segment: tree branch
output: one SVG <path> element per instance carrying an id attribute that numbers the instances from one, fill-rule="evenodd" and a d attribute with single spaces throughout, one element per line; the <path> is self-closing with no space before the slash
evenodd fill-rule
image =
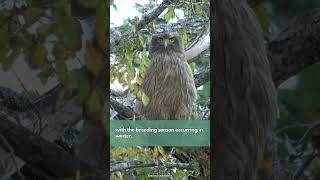
<path id="1" fill-rule="evenodd" d="M 149 14 L 144 16 L 142 20 L 141 19 L 137 26 L 137 31 L 141 30 L 142 29 L 153 20 L 159 16 L 169 5 L 175 2 L 178 2 L 178 0 L 164 0 L 158 7 Z"/>
<path id="2" fill-rule="evenodd" d="M 19 162 L 15 156 L 14 154 L 14 150 L 7 141 L 5 137 L 4 136 L 0 134 L 0 140 L 3 142 L 0 144 L 3 144 L 5 149 L 7 149 L 7 150 L 10 155 L 10 157 L 13 163 L 15 170 L 16 171 L 18 176 L 20 180 L 25 180 L 25 178 L 21 172 L 20 169 L 24 164 L 18 164 Z"/>
<path id="3" fill-rule="evenodd" d="M 294 19 L 290 24 L 287 29 L 282 32 L 277 38 L 278 39 L 273 40 L 268 44 L 267 48 L 269 51 L 269 55 L 271 61 L 272 69 L 272 73 L 274 81 L 277 86 L 289 78 L 295 75 L 305 68 L 320 61 L 319 53 L 320 51 L 320 9 L 316 9 Z"/>
<path id="4" fill-rule="evenodd" d="M 139 161 L 133 161 L 131 162 L 127 162 L 115 163 L 110 166 L 110 172 L 123 171 L 128 169 L 141 168 L 151 167 L 155 167 L 160 166 L 156 163 L 147 163 L 145 164 Z M 189 170 L 193 168 L 192 167 L 190 164 L 186 163 L 171 163 L 163 167 L 170 168 L 185 169 Z"/>
<path id="5" fill-rule="evenodd" d="M 186 60 L 190 63 L 195 61 L 199 59 L 197 58 L 205 51 L 210 48 L 210 23 L 206 23 L 208 24 L 204 25 L 203 31 L 199 33 L 197 37 L 194 41 L 191 46 L 186 49 L 185 56 Z"/>
<path id="6" fill-rule="evenodd" d="M 278 37 L 267 44 L 267 48 L 269 55 L 270 63 L 272 67 L 272 74 L 275 85 L 278 86 L 283 82 L 291 77 L 295 75 L 305 68 L 318 62 L 320 62 L 319 51 L 320 53 L 320 9 L 316 9 L 304 15 L 298 17 L 293 20 L 289 25 L 287 29 L 280 33 Z M 202 53 L 201 51 L 196 51 L 191 48 L 190 52 L 186 52 L 186 56 L 191 57 L 190 55 L 191 53 L 193 59 L 187 58 L 190 62 L 192 61 Z M 204 43 L 200 41 L 200 42 L 195 44 L 193 47 L 201 47 L 205 46 L 209 48 L 210 42 L 207 42 L 207 45 L 200 45 Z M 199 86 L 206 82 L 205 80 L 209 80 L 209 77 L 202 76 L 202 80 Z M 209 76 L 209 73 L 205 74 Z"/>
<path id="7" fill-rule="evenodd" d="M 78 160 L 74 157 L 69 154 L 55 144 L 47 141 L 37 135 L 32 133 L 28 130 L 21 126 L 19 126 L 7 119 L 6 115 L 0 115 L 1 122 L 0 125 L 0 131 L 1 135 L 5 137 L 7 141 L 14 150 L 16 155 L 18 156 L 30 165 L 41 169 L 44 172 L 53 177 L 69 177 L 73 176 L 77 169 L 80 169 L 81 173 L 85 174 L 90 172 L 94 172 L 95 168 L 88 165 Z M 0 143 L 1 146 L 6 147 L 2 140 Z"/>
<path id="8" fill-rule="evenodd" d="M 132 119 L 136 113 L 129 108 L 116 101 L 117 100 L 110 99 L 110 104 L 112 109 L 113 108 L 121 117 L 121 119 Z"/>
<path id="9" fill-rule="evenodd" d="M 173 23 L 168 26 L 163 24 L 159 24 L 155 26 L 155 30 L 156 32 L 161 30 L 165 27 L 168 28 L 168 31 L 173 32 L 181 32 L 184 27 L 188 27 L 188 36 L 190 41 L 194 41 L 198 35 L 202 33 L 204 28 L 202 27 L 205 27 L 209 20 L 210 19 L 205 19 L 198 17 L 191 17 L 193 18 L 182 19 L 177 22 L 178 23 Z M 128 40 L 132 40 L 134 38 L 133 37 L 132 33 L 125 32 L 124 34 L 121 30 L 121 27 L 116 27 L 111 29 L 110 40 L 110 47 L 111 47 L 110 51 L 111 53 L 115 53 L 117 52 L 127 44 L 128 44 Z M 145 36 L 150 36 L 150 34 L 154 33 L 154 32 L 148 29 L 143 29 L 138 32 Z M 142 49 L 139 50 L 142 51 Z"/>

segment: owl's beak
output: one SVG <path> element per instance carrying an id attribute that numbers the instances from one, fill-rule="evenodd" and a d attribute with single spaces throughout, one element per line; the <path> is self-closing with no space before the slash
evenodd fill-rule
<path id="1" fill-rule="evenodd" d="M 164 42 L 164 47 L 167 48 L 168 43 L 166 39 Z"/>

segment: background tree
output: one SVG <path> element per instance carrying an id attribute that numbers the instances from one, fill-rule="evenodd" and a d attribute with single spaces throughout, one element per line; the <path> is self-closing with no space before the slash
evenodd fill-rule
<path id="1" fill-rule="evenodd" d="M 0 2 L 0 62 L 1 66 L 0 77 L 0 109 L 1 113 L 0 134 L 0 153 L 2 176 L 18 179 L 33 177 L 41 177 L 45 179 L 76 176 L 91 179 L 95 176 L 102 178 L 109 177 L 104 170 L 96 172 L 97 166 L 102 167 L 99 161 L 108 156 L 102 153 L 106 140 L 103 135 L 102 126 L 95 126 L 99 117 L 109 119 L 108 94 L 111 93 L 111 118 L 131 118 L 135 116 L 130 99 L 138 95 L 139 89 L 134 86 L 127 91 L 121 92 L 106 92 L 105 84 L 108 78 L 122 80 L 123 84 L 128 84 L 126 74 L 130 72 L 122 72 L 125 67 L 119 69 L 120 73 L 116 72 L 104 74 L 108 63 L 108 50 L 114 54 L 126 49 L 122 45 L 134 42 L 138 46 L 144 45 L 138 50 L 142 51 L 148 47 L 146 42 L 140 44 L 139 35 L 143 35 L 145 41 L 148 34 L 145 29 L 152 29 L 153 24 L 159 24 L 172 16 L 176 9 L 165 6 L 142 11 L 146 15 L 139 19 L 132 17 L 126 22 L 127 26 L 108 29 L 108 8 L 115 5 L 108 1 L 88 1 L 76 0 L 40 1 L 6 0 Z M 250 0 L 249 3 L 254 10 L 264 31 L 265 43 L 272 68 L 273 79 L 278 89 L 280 112 L 281 116 L 271 140 L 267 145 L 270 153 L 265 153 L 258 175 L 260 179 L 276 178 L 281 179 L 303 178 L 316 179 L 319 168 L 319 122 L 319 89 L 317 85 L 319 81 L 320 21 L 319 0 L 301 1 Z M 194 71 L 194 76 L 199 88 L 198 116 L 206 119 L 209 115 L 208 109 L 209 81 L 214 85 L 214 78 L 209 79 L 208 63 L 209 41 L 207 21 L 203 21 L 204 17 L 209 18 L 205 4 L 209 2 L 204 0 L 190 2 L 188 7 L 181 10 L 195 14 L 201 9 L 202 14 L 198 20 L 196 15 L 177 22 L 173 28 L 188 30 L 187 39 L 189 61 Z M 119 149 L 118 154 L 132 160 L 137 149 Z M 132 84 L 138 83 L 137 76 L 144 65 L 132 62 L 132 66 L 136 67 L 135 79 Z M 124 166 L 112 164 L 119 178 Z M 161 149 L 151 151 L 145 158 L 151 157 L 156 152 L 161 153 Z M 138 170 L 142 174 L 150 169 L 145 167 Z M 179 176 L 186 176 L 185 171 L 177 171 Z M 210 26 L 214 33 L 215 22 L 213 20 Z M 128 53 L 125 57 L 137 55 Z M 132 32 L 133 24 L 138 24 Z M 166 0 L 162 3 L 174 3 Z M 166 18 L 159 15 L 164 12 Z M 102 104 L 105 108 L 102 116 Z M 190 166 L 179 166 L 183 169 Z M 110 33 L 110 41 L 106 38 Z M 194 164 L 193 171 L 198 167 Z M 132 47 L 127 47 L 129 53 Z M 133 164 L 132 169 L 138 165 Z M 129 91 L 131 95 L 126 96 Z"/>
<path id="2" fill-rule="evenodd" d="M 0 20 L 1 24 L 0 31 L 0 42 L 1 86 L 9 86 L 0 88 L 1 100 L 1 125 L 0 131 L 2 152 L 1 160 L 5 169 L 1 175 L 1 179 L 14 175 L 11 177 L 29 179 L 40 178 L 44 179 L 67 178 L 75 176 L 86 178 L 88 174 L 101 177 L 103 173 L 98 173 L 99 169 L 104 169 L 105 150 L 108 144 L 105 128 L 102 121 L 102 112 L 107 99 L 105 87 L 107 79 L 105 72 L 108 44 L 106 35 L 109 31 L 108 24 L 108 1 L 80 1 L 76 0 L 40 1 L 35 0 L 27 1 L 16 1 L 6 0 L 0 2 Z M 6 158 L 13 156 L 13 160 Z M 14 80 L 18 83 L 10 83 Z M 5 76 L 10 76 L 6 80 Z"/>

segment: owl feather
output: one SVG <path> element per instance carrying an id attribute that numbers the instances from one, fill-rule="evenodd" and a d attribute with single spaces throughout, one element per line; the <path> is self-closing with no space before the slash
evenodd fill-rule
<path id="1" fill-rule="evenodd" d="M 175 120 L 190 119 L 193 108 L 196 98 L 196 89 L 192 73 L 186 62 L 184 55 L 184 50 L 181 37 L 176 35 L 172 36 L 168 34 L 160 34 L 152 37 L 151 44 L 149 48 L 149 56 L 151 60 L 151 64 L 147 69 L 145 73 L 143 82 L 140 89 L 151 99 L 147 106 L 142 107 L 141 114 L 145 119 L 158 120 Z"/>

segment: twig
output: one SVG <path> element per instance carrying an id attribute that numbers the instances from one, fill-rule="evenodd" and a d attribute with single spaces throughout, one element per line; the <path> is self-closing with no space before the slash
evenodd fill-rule
<path id="1" fill-rule="evenodd" d="M 160 15 L 168 6 L 174 2 L 178 2 L 178 0 L 164 0 L 157 8 L 147 15 L 144 16 L 142 20 L 140 20 L 139 24 L 138 22 L 137 28 L 136 30 L 138 31 L 142 29 L 149 23 Z"/>
<path id="2" fill-rule="evenodd" d="M 299 140 L 298 145 L 301 145 L 301 147 L 304 147 L 307 142 L 307 138 L 308 139 L 311 132 L 315 129 L 320 127 L 320 122 L 317 122 L 315 123 L 307 129 L 308 130 L 304 133 L 303 137 Z"/>
<path id="3" fill-rule="evenodd" d="M 295 173 L 292 180 L 298 180 L 301 175 L 304 171 L 311 163 L 313 160 L 314 159 L 315 159 L 317 155 L 317 151 L 315 150 L 310 154 L 308 155 L 306 159 L 300 167 Z"/>
<path id="4" fill-rule="evenodd" d="M 15 167 L 18 175 L 21 180 L 25 180 L 25 178 L 20 171 L 19 167 L 18 166 L 15 158 L 14 151 L 13 149 L 7 141 L 5 137 L 1 134 L 0 135 L 0 136 L 2 143 L 9 152 L 10 156 Z"/>
<path id="5" fill-rule="evenodd" d="M 276 136 L 277 135 L 288 129 L 290 129 L 300 127 L 307 127 L 312 125 L 313 124 L 308 124 L 298 123 L 294 123 L 296 124 L 292 124 L 285 127 L 279 129 L 275 131 Z"/>

